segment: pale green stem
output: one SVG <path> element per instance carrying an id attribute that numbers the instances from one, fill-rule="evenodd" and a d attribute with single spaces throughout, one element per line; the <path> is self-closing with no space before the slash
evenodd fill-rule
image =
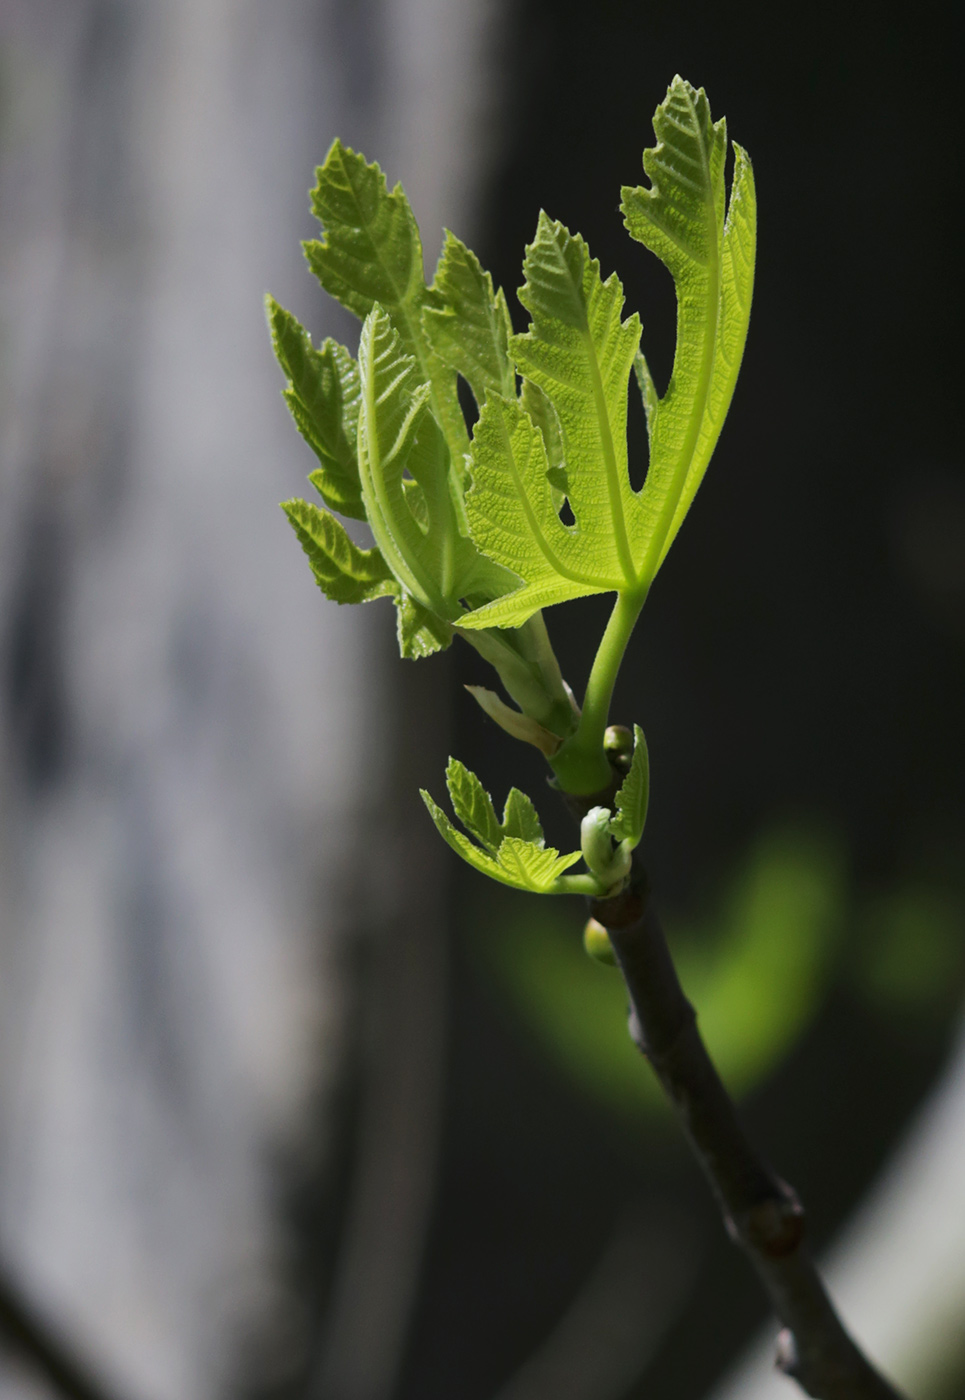
<path id="1" fill-rule="evenodd" d="M 563 791 L 576 795 L 588 795 L 605 789 L 612 776 L 603 745 L 614 687 L 627 645 L 647 595 L 647 588 L 619 593 L 596 655 L 590 675 L 578 728 L 573 736 L 565 742 L 551 763 Z"/>

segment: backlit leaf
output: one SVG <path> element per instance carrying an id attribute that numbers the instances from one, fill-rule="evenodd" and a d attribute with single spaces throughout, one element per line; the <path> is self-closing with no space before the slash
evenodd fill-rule
<path id="1" fill-rule="evenodd" d="M 472 489 L 466 505 L 473 537 L 483 551 L 519 575 L 521 587 L 474 611 L 463 627 L 518 627 L 535 609 L 594 592 L 617 591 L 644 596 L 680 527 L 710 459 L 732 397 L 747 332 L 753 277 L 756 209 L 751 164 L 737 146 L 729 207 L 723 178 L 727 144 L 725 122 L 712 122 L 706 95 L 677 78 L 654 118 L 657 145 L 643 154 L 650 187 L 622 191 L 626 228 L 665 262 L 674 277 L 678 300 L 677 342 L 672 380 L 661 400 L 639 347 L 641 325 L 635 315 L 622 322 L 623 293 L 615 274 L 604 282 L 582 239 L 541 214 L 535 242 L 527 248 L 520 299 L 532 315 L 530 330 L 509 341 L 517 369 L 524 377 L 523 408 L 542 434 L 536 446 L 507 398 L 499 409 L 490 401 L 477 426 L 471 454 Z M 647 417 L 650 452 L 646 481 L 640 493 L 632 490 L 627 471 L 626 418 L 630 369 L 635 370 Z M 565 494 L 576 524 L 564 525 L 558 515 Z"/>
<path id="2" fill-rule="evenodd" d="M 476 257 L 453 233 L 447 232 L 432 290 L 441 305 L 428 305 L 422 316 L 426 336 L 439 357 L 467 381 L 480 408 L 491 391 L 515 398 L 515 374 L 508 352 L 508 339 L 512 329 L 503 291 L 494 295 L 491 276 L 483 270 Z"/>
<path id="3" fill-rule="evenodd" d="M 404 659 L 420 659 L 447 648 L 451 644 L 453 633 L 448 624 L 420 605 L 402 589 L 396 599 L 397 619 L 397 632 L 400 654 Z"/>
<path id="4" fill-rule="evenodd" d="M 557 513 L 542 434 L 518 402 L 492 397 L 487 401 L 475 430 L 471 458 L 472 486 L 467 497 L 467 511 L 474 540 L 483 552 L 527 580 L 522 586 L 461 619 L 460 626 L 468 628 L 491 626 L 517 627 L 540 608 L 589 593 L 609 591 L 620 586 L 621 578 L 612 540 L 602 535 L 597 546 L 577 527 L 564 526 Z"/>
<path id="5" fill-rule="evenodd" d="M 475 594 L 489 597 L 505 588 L 510 575 L 482 555 L 459 529 L 449 475 L 449 450 L 431 410 L 429 387 L 421 382 L 416 362 L 408 355 L 386 312 L 376 304 L 363 325 L 359 351 L 361 394 L 358 443 L 360 480 L 367 518 L 386 562 L 405 591 L 424 608 L 448 623 L 463 613 L 461 598 Z M 419 488 L 414 497 L 412 482 Z"/>
<path id="6" fill-rule="evenodd" d="M 542 827 L 538 815 L 530 798 L 520 790 L 514 787 L 509 792 L 504 810 L 502 829 L 506 837 L 518 837 L 528 842 L 542 845 L 544 840 Z"/>
<path id="7" fill-rule="evenodd" d="M 552 893 L 554 884 L 560 875 L 581 859 L 581 852 L 577 851 L 562 855 L 552 847 L 543 847 L 517 837 L 507 836 L 499 848 L 498 861 L 501 868 L 508 872 L 517 888 L 530 890 L 535 893 Z"/>
<path id="8" fill-rule="evenodd" d="M 479 778 L 456 759 L 450 758 L 446 773 L 447 786 L 456 816 L 465 828 L 495 856 L 505 832 L 496 815 L 492 800 Z"/>
<path id="9" fill-rule="evenodd" d="M 283 503 L 283 508 L 308 558 L 318 584 L 330 599 L 339 603 L 356 603 L 399 594 L 399 586 L 377 548 L 361 549 L 350 539 L 342 525 L 327 511 L 301 500 L 294 499 Z"/>
<path id="10" fill-rule="evenodd" d="M 557 888 L 557 880 L 561 874 L 580 859 L 580 851 L 561 856 L 556 850 L 536 845 L 514 836 L 505 837 L 501 843 L 497 859 L 454 828 L 446 815 L 425 790 L 421 790 L 421 795 L 439 832 L 456 853 L 475 869 L 500 883 L 525 891 L 544 894 L 565 892 L 565 888 Z"/>
<path id="11" fill-rule="evenodd" d="M 617 814 L 610 824 L 610 832 L 619 841 L 628 840 L 633 848 L 639 844 L 645 826 L 649 796 L 649 760 L 645 736 L 639 725 L 634 725 L 634 747 L 630 768 L 615 798 Z"/>
<path id="12" fill-rule="evenodd" d="M 554 849 L 545 847 L 541 825 L 531 800 L 516 788 L 511 789 L 506 802 L 502 822 L 498 820 L 491 798 L 478 778 L 457 760 L 450 758 L 446 774 L 447 785 L 456 815 L 470 835 L 465 837 L 453 827 L 444 813 L 424 790 L 422 796 L 439 831 L 456 852 L 477 870 L 504 884 L 537 893 L 562 893 L 556 884 L 560 876 L 581 858 L 579 850 L 562 856 Z"/>
<path id="13" fill-rule="evenodd" d="M 317 183 L 312 193 L 312 210 L 324 229 L 323 238 L 304 243 L 308 264 L 326 290 L 363 320 L 377 303 L 385 310 L 408 355 L 417 363 L 419 381 L 429 385 L 433 412 L 449 445 L 455 471 L 461 477 L 468 439 L 456 391 L 456 373 L 435 354 L 422 329 L 422 315 L 425 308 L 441 304 L 426 288 L 422 245 L 416 220 L 400 184 L 389 192 L 382 169 L 336 140 L 317 173 Z"/>
<path id="14" fill-rule="evenodd" d="M 290 383 L 283 394 L 300 432 L 318 457 L 320 466 L 310 477 L 326 504 L 333 510 L 356 519 L 366 518 L 361 498 L 356 445 L 359 402 L 359 383 L 357 367 L 346 349 L 329 338 L 316 351 L 307 332 L 290 313 L 269 297 L 267 307 L 275 354 Z"/>
<path id="15" fill-rule="evenodd" d="M 708 465 L 732 398 L 749 324 L 756 241 L 756 200 L 752 169 L 746 153 L 736 144 L 733 182 L 726 218 L 724 168 L 727 149 L 726 121 L 712 122 L 707 96 L 677 76 L 653 119 L 658 144 L 644 153 L 643 164 L 651 187 L 624 188 L 622 207 L 628 232 L 663 260 L 675 280 L 678 308 L 676 349 L 671 383 L 659 403 L 645 391 L 651 445 L 649 470 L 642 498 L 647 514 L 647 541 L 642 567 L 646 577 L 654 576 L 687 512 Z"/>
<path id="16" fill-rule="evenodd" d="M 639 582 L 632 551 L 640 505 L 630 486 L 627 470 L 626 423 L 628 380 L 641 335 L 638 317 L 622 322 L 623 290 L 615 274 L 603 283 L 598 263 L 590 257 L 584 241 L 541 213 L 535 241 L 527 248 L 520 299 L 533 316 L 530 331 L 510 341 L 518 370 L 550 399 L 560 426 L 566 467 L 566 492 L 577 524 L 569 528 L 560 523 L 551 486 L 558 491 L 562 482 L 546 480 L 549 463 L 542 434 L 526 435 L 527 414 L 481 419 L 475 434 L 471 463 L 475 506 L 468 504 L 471 531 L 483 550 L 521 576 L 524 587 L 476 612 L 468 626 L 517 626 L 537 608 L 589 593 L 634 588 Z"/>

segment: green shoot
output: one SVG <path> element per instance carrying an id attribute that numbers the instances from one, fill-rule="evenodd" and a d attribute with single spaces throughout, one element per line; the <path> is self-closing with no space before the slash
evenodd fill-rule
<path id="1" fill-rule="evenodd" d="M 613 894 L 623 886 L 645 820 L 649 779 L 645 739 L 637 726 L 631 767 L 612 806 L 613 770 L 604 742 L 617 672 L 644 602 L 706 471 L 734 391 L 748 327 L 755 251 L 755 194 L 750 160 L 737 145 L 729 199 L 725 188 L 726 122 L 713 122 L 705 93 L 676 77 L 653 119 L 658 144 L 643 154 L 648 186 L 624 189 L 622 207 L 627 232 L 662 260 L 675 282 L 678 310 L 674 370 L 665 394 L 658 395 L 641 349 L 639 316 L 623 317 L 624 293 L 615 273 L 604 280 L 583 239 L 541 213 L 533 243 L 526 250 L 519 299 L 531 318 L 527 332 L 513 335 L 505 297 L 464 244 L 448 233 L 434 280 L 426 285 L 418 226 L 401 187 L 389 190 L 381 170 L 336 141 L 320 171 L 312 199 L 325 236 L 306 245 L 307 260 L 325 289 L 363 320 L 357 359 L 330 340 L 317 349 L 291 315 L 269 300 L 269 316 L 292 417 L 319 460 L 311 478 L 324 504 L 284 503 L 320 588 L 336 603 L 394 599 L 402 656 L 426 656 L 460 635 L 494 666 L 513 705 L 485 685 L 470 688 L 486 712 L 509 733 L 541 748 L 563 792 L 599 801 L 583 824 L 581 850 L 564 856 L 545 846 L 532 804 L 514 789 L 501 824 L 477 778 L 451 763 L 448 784 L 462 834 L 426 794 L 426 803 L 441 834 L 470 864 L 498 881 L 535 892 Z M 562 679 L 540 610 L 594 593 L 613 593 L 615 602 L 579 707 Z M 642 489 L 630 486 L 626 427 L 631 375 L 643 397 L 650 457 Z M 332 512 L 369 522 L 375 547 L 358 549 Z M 471 439 L 457 399 L 457 377 L 468 383 L 480 411 Z M 566 875 L 582 854 L 588 874 Z"/>

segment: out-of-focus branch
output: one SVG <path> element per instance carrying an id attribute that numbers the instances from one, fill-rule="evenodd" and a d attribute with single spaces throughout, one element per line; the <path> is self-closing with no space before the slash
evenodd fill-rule
<path id="1" fill-rule="evenodd" d="M 54 1335 L 21 1296 L 8 1277 L 0 1271 L 0 1338 L 25 1359 L 66 1400 L 117 1400 L 115 1393 L 105 1388 L 90 1375 L 61 1339 Z"/>
<path id="2" fill-rule="evenodd" d="M 733 1104 L 701 1040 L 694 1011 L 682 989 L 658 919 L 650 904 L 645 877 L 639 870 L 623 894 L 591 903 L 592 916 L 606 928 L 629 993 L 631 1037 L 649 1060 L 676 1111 L 686 1135 L 720 1205 L 729 1232 L 750 1258 L 784 1328 L 778 1340 L 777 1365 L 810 1395 L 825 1400 L 897 1400 L 899 1393 L 877 1372 L 846 1331 L 829 1298 L 805 1244 L 805 1214 L 793 1190 L 770 1170 L 748 1141 Z"/>

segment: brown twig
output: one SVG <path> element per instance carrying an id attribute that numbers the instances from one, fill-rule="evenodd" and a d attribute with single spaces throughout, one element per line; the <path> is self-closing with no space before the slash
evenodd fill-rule
<path id="1" fill-rule="evenodd" d="M 612 899 L 591 901 L 591 914 L 607 931 L 630 995 L 630 1035 L 651 1064 L 679 1118 L 684 1131 L 718 1201 L 729 1233 L 749 1257 L 784 1328 L 778 1340 L 777 1366 L 818 1400 L 899 1400 L 899 1392 L 878 1373 L 846 1331 L 824 1287 L 805 1243 L 805 1214 L 794 1191 L 769 1168 L 749 1142 L 735 1108 L 700 1037 L 695 1011 L 683 992 L 660 924 L 650 903 L 644 874 L 637 870 L 628 889 Z"/>
<path id="2" fill-rule="evenodd" d="M 650 902 L 648 882 L 636 854 L 629 886 L 615 897 L 590 901 L 591 915 L 607 932 L 630 996 L 630 1035 L 652 1066 L 676 1112 L 684 1132 L 717 1199 L 729 1234 L 746 1251 L 783 1326 L 777 1342 L 776 1365 L 817 1400 L 902 1400 L 900 1393 L 876 1370 L 844 1328 L 825 1289 L 805 1242 L 805 1213 L 794 1191 L 772 1171 L 750 1143 L 731 1099 L 700 1037 L 695 1010 L 684 994 L 660 923 Z M 625 775 L 625 759 L 612 756 L 613 776 L 609 789 L 585 798 L 560 793 L 577 823 L 594 805 L 613 807 L 613 795 Z"/>

